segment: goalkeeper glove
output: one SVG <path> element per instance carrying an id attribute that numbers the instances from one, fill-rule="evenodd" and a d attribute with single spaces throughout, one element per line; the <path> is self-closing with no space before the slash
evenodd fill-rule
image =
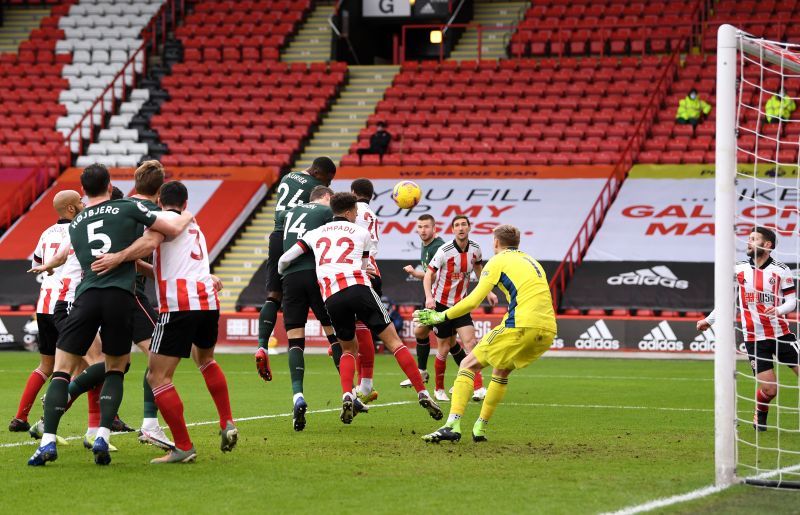
<path id="1" fill-rule="evenodd" d="M 423 325 L 432 326 L 440 324 L 447 320 L 444 312 L 440 312 L 430 309 L 424 309 L 422 310 L 418 310 L 413 313 L 414 320 Z"/>

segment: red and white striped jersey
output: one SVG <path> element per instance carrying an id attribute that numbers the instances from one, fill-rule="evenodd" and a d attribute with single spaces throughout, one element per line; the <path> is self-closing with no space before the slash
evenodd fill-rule
<path id="1" fill-rule="evenodd" d="M 465 248 L 459 248 L 454 240 L 441 246 L 434 255 L 428 266 L 437 275 L 431 291 L 436 302 L 451 307 L 460 301 L 466 294 L 468 290 L 470 277 L 476 264 L 482 264 L 482 254 L 479 245 L 472 240 L 468 240 Z"/>
<path id="2" fill-rule="evenodd" d="M 68 237 L 69 220 L 60 220 L 55 224 L 49 227 L 41 234 L 32 258 L 32 267 L 46 263 L 55 257 L 65 237 Z M 39 297 L 37 302 L 36 313 L 53 314 L 61 283 L 60 279 L 61 267 L 55 269 L 53 275 L 41 274 L 42 279 Z"/>
<path id="3" fill-rule="evenodd" d="M 212 282 L 205 237 L 197 224 L 193 221 L 180 235 L 171 240 L 164 240 L 155 251 L 153 262 L 160 313 L 203 310 L 219 310 L 218 296 Z M 157 216 L 169 219 L 180 216 L 172 211 L 157 212 Z"/>
<path id="4" fill-rule="evenodd" d="M 372 245 L 372 240 L 368 230 L 348 221 L 341 219 L 336 220 L 306 233 L 298 243 L 305 252 L 314 252 L 318 282 L 322 296 L 324 300 L 336 293 L 350 286 L 359 285 L 371 286 L 370 280 L 366 272 L 363 268 L 365 258 L 369 258 Z"/>
<path id="5" fill-rule="evenodd" d="M 380 274 L 375 257 L 376 257 L 378 251 L 379 235 L 378 237 L 379 222 L 377 217 L 367 203 L 363 202 L 357 202 L 357 213 L 356 224 L 364 228 L 369 232 L 372 243 L 372 248 L 370 252 L 370 262 L 374 268 L 377 275 L 380 276 Z"/>
<path id="6" fill-rule="evenodd" d="M 71 240 L 68 232 L 63 240 L 61 250 L 65 246 L 69 247 L 69 251 L 67 261 L 60 268 L 60 286 L 57 301 L 73 302 L 75 297 L 75 292 L 82 279 L 83 275 L 82 268 L 71 245 Z"/>
<path id="7" fill-rule="evenodd" d="M 736 278 L 738 286 L 738 298 L 741 328 L 743 332 L 744 340 L 749 342 L 754 341 L 777 338 L 791 332 L 784 316 L 764 314 L 767 308 L 782 305 L 784 295 L 795 293 L 794 279 L 788 266 L 770 258 L 758 269 L 752 260 L 738 262 L 736 266 Z"/>

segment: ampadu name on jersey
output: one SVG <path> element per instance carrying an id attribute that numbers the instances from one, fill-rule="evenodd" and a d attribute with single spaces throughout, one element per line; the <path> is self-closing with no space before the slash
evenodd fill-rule
<path id="1" fill-rule="evenodd" d="M 328 224 L 322 226 L 321 231 L 323 233 L 333 231 L 344 231 L 353 234 L 356 232 L 355 228 L 357 226 L 345 224 Z"/>
<path id="2" fill-rule="evenodd" d="M 73 228 L 77 227 L 77 224 L 81 221 L 87 218 L 97 215 L 106 214 L 110 214 L 115 215 L 119 213 L 119 209 L 120 208 L 108 205 L 104 205 L 97 208 L 90 208 L 85 210 L 74 219 L 71 225 Z"/>

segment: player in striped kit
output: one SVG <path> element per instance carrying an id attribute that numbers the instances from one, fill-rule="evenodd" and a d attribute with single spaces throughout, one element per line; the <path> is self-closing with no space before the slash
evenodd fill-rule
<path id="1" fill-rule="evenodd" d="M 62 294 L 60 273 L 51 274 L 43 273 L 39 297 L 37 303 L 36 314 L 39 331 L 38 341 L 40 356 L 40 363 L 29 376 L 22 394 L 17 413 L 8 426 L 10 432 L 21 432 L 29 430 L 28 415 L 39 392 L 53 371 L 56 341 L 59 336 L 54 313 L 56 304 Z M 65 238 L 68 239 L 68 229 L 70 221 L 82 211 L 84 206 L 79 193 L 72 190 L 66 190 L 56 193 L 52 204 L 59 217 L 58 221 L 41 234 L 32 258 L 32 269 L 49 261 L 55 257 Z"/>
<path id="2" fill-rule="evenodd" d="M 356 321 L 360 320 L 379 336 L 389 350 L 393 352 L 396 360 L 417 391 L 419 404 L 437 421 L 442 417 L 442 412 L 425 388 L 414 359 L 397 334 L 379 298 L 371 286 L 368 268 L 372 242 L 369 231 L 355 224 L 358 210 L 356 197 L 350 193 L 336 193 L 331 199 L 330 206 L 335 218 L 332 222 L 309 232 L 280 258 L 278 265 L 279 272 L 284 272 L 291 262 L 305 253 L 313 252 L 317 265 L 317 276 L 321 292 L 343 351 L 340 363 L 340 380 L 343 393 L 341 416 L 342 423 L 349 424 L 355 415 L 355 397 L 353 387 L 356 365 L 355 355 L 358 348 L 355 338 Z"/>
<path id="3" fill-rule="evenodd" d="M 483 266 L 481 249 L 477 243 L 469 238 L 471 226 L 469 219 L 463 215 L 458 215 L 451 221 L 451 227 L 455 236 L 454 240 L 441 246 L 429 263 L 423 282 L 426 298 L 425 307 L 441 312 L 445 311 L 459 302 L 468 293 L 470 277 L 474 271 L 476 275 L 480 276 Z M 435 399 L 443 401 L 449 400 L 444 389 L 444 380 L 447 354 L 456 343 L 455 336 L 459 336 L 463 348 L 461 352 L 452 356 L 459 365 L 476 343 L 475 330 L 470 313 L 435 326 L 433 330 L 439 340 L 435 362 Z M 479 372 L 475 378 L 473 400 L 480 401 L 485 397 L 486 391 L 482 383 L 482 377 Z M 485 297 L 492 307 L 497 303 L 497 296 L 491 292 Z"/>
<path id="4" fill-rule="evenodd" d="M 773 259 L 770 255 L 776 245 L 776 235 L 772 230 L 757 226 L 749 235 L 746 254 L 751 259 L 738 262 L 735 267 L 738 298 L 740 324 L 751 367 L 757 379 L 756 406 L 753 427 L 759 431 L 767 431 L 767 420 L 770 402 L 777 394 L 777 380 L 774 368 L 774 357 L 778 356 L 778 363 L 788 365 L 797 375 L 800 368 L 800 352 L 795 336 L 791 331 L 784 316 L 796 309 L 796 289 L 792 272 L 787 265 Z M 708 330 L 716 319 L 713 311 L 708 317 L 697 322 L 698 331 Z"/>
<path id="5" fill-rule="evenodd" d="M 380 298 L 382 294 L 382 281 L 375 257 L 378 251 L 379 238 L 378 231 L 379 223 L 377 217 L 369 205 L 374 193 L 374 186 L 367 178 L 355 179 L 351 184 L 351 193 L 357 197 L 357 214 L 355 223 L 369 232 L 371 241 L 369 260 L 374 274 L 371 278 L 372 287 Z M 356 391 L 358 398 L 364 403 L 368 403 L 378 399 L 378 393 L 373 386 L 373 377 L 375 353 L 375 349 L 372 332 L 361 322 L 357 322 L 356 327 L 356 336 L 358 343 L 358 355 L 357 370 L 360 381 Z"/>
<path id="6" fill-rule="evenodd" d="M 217 291 L 221 286 L 211 274 L 205 237 L 196 223 L 192 222 L 181 234 L 170 240 L 165 240 L 162 234 L 149 230 L 128 248 L 116 254 L 106 254 L 92 263 L 92 270 L 101 274 L 123 262 L 153 254 L 153 267 L 159 304 L 159 318 L 153 333 L 150 350 L 148 381 L 153 389 L 156 402 L 175 439 L 175 447 L 165 456 L 152 460 L 153 464 L 170 463 L 187 463 L 196 460 L 196 450 L 189 436 L 183 414 L 183 404 L 172 382 L 174 373 L 181 359 L 192 356 L 202 374 L 219 413 L 221 450 L 226 453 L 234 448 L 238 439 L 238 430 L 233 423 L 226 378 L 221 368 L 214 359 L 214 348 L 218 334 L 219 305 Z M 169 220 L 177 219 L 186 208 L 188 199 L 186 187 L 177 180 L 162 185 L 159 201 L 162 211 L 157 217 Z"/>

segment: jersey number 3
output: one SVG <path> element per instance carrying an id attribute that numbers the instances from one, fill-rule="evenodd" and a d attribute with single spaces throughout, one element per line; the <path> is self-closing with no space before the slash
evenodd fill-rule
<path id="1" fill-rule="evenodd" d="M 341 264 L 354 264 L 353 260 L 347 257 L 355 248 L 355 244 L 350 238 L 342 237 L 336 243 L 336 248 L 344 248 L 336 262 L 334 263 Z M 326 257 L 332 246 L 332 242 L 329 238 L 323 237 L 317 241 L 316 246 L 318 248 L 324 247 L 319 262 L 320 266 L 333 262 L 332 260 Z"/>

